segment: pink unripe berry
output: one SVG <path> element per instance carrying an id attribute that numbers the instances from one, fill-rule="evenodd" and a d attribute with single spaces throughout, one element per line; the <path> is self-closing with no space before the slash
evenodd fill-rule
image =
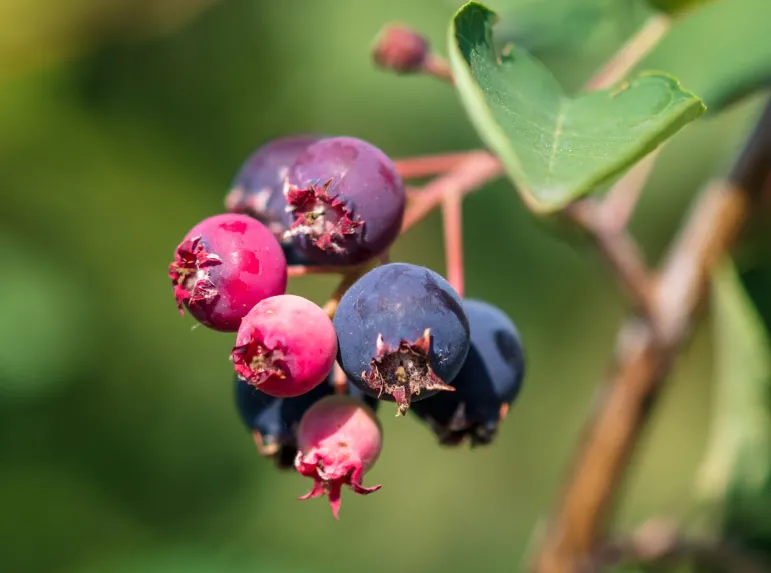
<path id="1" fill-rule="evenodd" d="M 399 73 L 413 73 L 421 71 L 429 55 L 429 44 L 426 38 L 407 26 L 394 24 L 383 29 L 377 39 L 373 51 L 373 58 L 378 65 L 383 68 L 393 70 Z"/>
<path id="2" fill-rule="evenodd" d="M 281 246 L 272 233 L 260 222 L 246 215 L 236 214 L 223 214 L 207 218 L 191 229 L 176 250 L 174 259 L 169 266 L 169 274 L 180 313 L 185 306 L 197 320 L 215 330 L 233 332 L 238 329 L 242 319 L 252 307 L 265 298 L 285 293 L 287 280 L 287 264 Z"/>
<path id="3" fill-rule="evenodd" d="M 236 372 L 240 377 L 266 394 L 280 398 L 295 397 L 306 393 L 324 381 L 333 368 L 337 352 L 337 337 L 332 323 L 325 311 L 311 301 L 299 296 L 287 294 L 264 299 L 252 308 L 242 320 L 231 356 Z"/>
<path id="4" fill-rule="evenodd" d="M 298 499 L 303 500 L 328 495 L 334 517 L 338 519 L 341 497 L 341 489 L 344 484 L 349 486 L 355 493 L 365 495 L 377 491 L 382 485 L 367 487 L 362 485 L 362 477 L 376 462 L 382 447 L 382 434 L 380 426 L 372 410 L 363 403 L 349 396 L 337 395 L 323 398 L 308 410 L 303 417 L 298 428 L 298 453 L 294 465 L 300 474 L 313 479 L 314 484 L 310 492 Z"/>

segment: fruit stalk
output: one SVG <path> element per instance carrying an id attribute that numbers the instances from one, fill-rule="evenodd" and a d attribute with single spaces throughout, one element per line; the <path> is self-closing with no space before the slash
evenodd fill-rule
<path id="1" fill-rule="evenodd" d="M 650 273 L 634 240 L 625 229 L 617 229 L 615 225 L 608 225 L 603 215 L 603 204 L 588 200 L 584 200 L 571 204 L 566 210 L 566 214 L 576 223 L 590 233 L 600 252 L 610 265 L 633 301 L 645 317 L 652 317 L 656 312 L 653 298 L 654 288 Z"/>
<path id="2" fill-rule="evenodd" d="M 642 321 L 633 317 L 619 335 L 626 343 L 599 395 L 597 404 L 585 426 L 582 442 L 555 513 L 546 529 L 531 568 L 538 573 L 566 573 L 574 571 L 591 553 L 597 543 L 631 456 L 676 354 L 687 338 L 692 322 L 707 293 L 709 272 L 718 259 L 732 246 L 751 213 L 752 204 L 760 198 L 771 171 L 771 102 L 767 107 L 728 178 L 708 185 L 698 198 L 662 269 L 655 293 L 655 312 L 652 320 Z"/>
<path id="3" fill-rule="evenodd" d="M 445 195 L 455 193 L 462 196 L 472 192 L 501 175 L 502 169 L 500 162 L 487 152 L 469 152 L 463 162 L 444 175 L 435 179 L 426 185 L 419 193 L 415 195 L 405 214 L 402 226 L 401 233 L 405 232 L 423 219 L 435 208 L 441 203 Z"/>
<path id="4" fill-rule="evenodd" d="M 464 151 L 412 157 L 395 160 L 394 163 L 398 172 L 403 179 L 413 179 L 438 175 L 442 175 L 456 168 L 467 159 L 470 153 L 487 153 L 479 149 L 472 151 Z"/>
<path id="5" fill-rule="evenodd" d="M 442 204 L 443 226 L 447 278 L 460 297 L 464 297 L 464 273 L 462 227 L 462 209 L 463 195 L 454 188 L 443 195 Z"/>
<path id="6" fill-rule="evenodd" d="M 372 267 L 369 263 L 346 271 L 342 279 L 324 306 L 323 309 L 330 318 L 333 319 L 341 298 L 356 281 Z"/>

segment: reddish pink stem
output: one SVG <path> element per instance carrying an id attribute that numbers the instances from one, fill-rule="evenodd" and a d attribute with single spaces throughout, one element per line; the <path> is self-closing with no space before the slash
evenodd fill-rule
<path id="1" fill-rule="evenodd" d="M 405 215 L 402 227 L 402 234 L 419 222 L 441 203 L 446 194 L 457 194 L 462 197 L 498 177 L 502 171 L 502 167 L 498 159 L 485 152 L 475 152 L 466 154 L 466 159 L 451 171 L 435 179 L 424 187 L 421 192 L 415 195 Z"/>
<path id="2" fill-rule="evenodd" d="M 449 63 L 442 57 L 432 52 L 427 57 L 423 67 L 423 73 L 450 84 L 454 84 L 454 77 Z"/>
<path id="3" fill-rule="evenodd" d="M 463 195 L 457 192 L 457 188 L 449 191 L 444 195 L 442 205 L 447 279 L 460 296 L 464 297 L 464 273 L 462 227 L 462 207 Z"/>
<path id="4" fill-rule="evenodd" d="M 452 170 L 469 158 L 470 155 L 480 152 L 472 149 L 472 151 L 454 152 L 447 153 L 413 157 L 400 159 L 394 162 L 397 170 L 403 179 L 409 179 L 433 176 L 436 175 L 442 175 Z"/>
<path id="5" fill-rule="evenodd" d="M 292 265 L 288 267 L 288 277 L 292 278 L 320 274 L 344 274 L 350 271 L 350 267 L 322 265 L 316 266 Z"/>

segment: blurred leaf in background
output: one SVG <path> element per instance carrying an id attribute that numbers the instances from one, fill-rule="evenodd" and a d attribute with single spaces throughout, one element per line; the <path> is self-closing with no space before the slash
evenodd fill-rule
<path id="1" fill-rule="evenodd" d="M 701 494 L 722 511 L 723 526 L 729 534 L 745 537 L 749 535 L 769 538 L 768 515 L 771 505 L 771 360 L 768 333 L 750 298 L 746 293 L 738 272 L 731 262 L 725 261 L 714 274 L 714 294 L 713 298 L 716 372 L 714 415 L 710 430 L 711 436 L 704 464 L 699 473 Z"/>
<path id="2" fill-rule="evenodd" d="M 155 0 L 59 0 L 0 0 L 0 19 L 2 30 L 0 37 L 0 69 L 3 74 L 22 72 L 32 66 L 36 66 L 85 52 L 101 42 L 167 32 L 186 22 L 217 0 L 177 0 L 162 2 Z"/>
<path id="3" fill-rule="evenodd" d="M 640 14 L 646 12 L 637 0 L 589 0 L 578 2 L 571 0 L 522 0 L 510 2 L 500 0 L 484 3 L 501 15 L 501 22 L 497 30 L 497 42 L 500 47 L 511 41 L 529 52 L 557 52 L 566 54 L 573 50 L 583 50 L 600 36 L 610 33 L 623 40 L 631 34 L 640 22 Z"/>

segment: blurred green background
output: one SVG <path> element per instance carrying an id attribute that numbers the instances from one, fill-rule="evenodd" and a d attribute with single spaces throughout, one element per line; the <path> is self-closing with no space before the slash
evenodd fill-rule
<path id="1" fill-rule="evenodd" d="M 480 145 L 451 88 L 426 78 L 400 78 L 374 70 L 369 59 L 370 43 L 383 24 L 397 19 L 419 28 L 444 52 L 445 30 L 458 0 L 360 0 L 0 0 L 0 524 L 1 570 L 16 573 L 60 572 L 321 573 L 327 571 L 414 572 L 513 571 L 526 553 L 531 536 L 550 506 L 596 387 L 605 372 L 626 306 L 605 266 L 588 245 L 569 244 L 534 221 L 505 181 L 490 186 L 466 201 L 467 295 L 500 304 L 520 326 L 530 362 L 526 385 L 494 446 L 474 451 L 440 449 L 414 418 L 396 419 L 383 408 L 386 448 L 366 482 L 385 484 L 381 492 L 363 499 L 345 492 L 340 522 L 333 521 L 326 501 L 296 502 L 310 484 L 294 473 L 280 474 L 259 457 L 234 412 L 228 354 L 233 337 L 196 328 L 176 312 L 166 270 L 176 244 L 192 225 L 219 210 L 233 174 L 250 151 L 272 137 L 297 132 L 347 134 L 370 140 L 394 157 L 471 148 Z M 706 437 L 712 365 L 709 332 L 701 324 L 676 369 L 626 485 L 617 525 L 626 530 L 648 515 L 684 513 Z M 726 169 L 763 102 L 752 96 L 718 115 L 709 113 L 667 144 L 632 225 L 653 262 L 659 257 L 699 184 Z M 547 35 L 561 2 L 498 0 L 506 32 L 537 52 L 568 87 L 577 87 L 646 17 L 646 9 L 633 0 L 617 3 L 600 22 L 591 10 L 570 16 L 570 33 Z M 768 42 L 760 30 L 771 14 L 768 0 L 723 0 L 680 23 L 643 65 L 672 72 L 698 94 L 717 69 L 732 68 L 734 59 Z M 399 241 L 392 257 L 443 269 L 440 221 L 436 215 Z M 330 278 L 292 281 L 290 290 L 322 302 L 334 286 Z M 703 58 L 704 46 L 719 47 L 720 58 Z"/>

